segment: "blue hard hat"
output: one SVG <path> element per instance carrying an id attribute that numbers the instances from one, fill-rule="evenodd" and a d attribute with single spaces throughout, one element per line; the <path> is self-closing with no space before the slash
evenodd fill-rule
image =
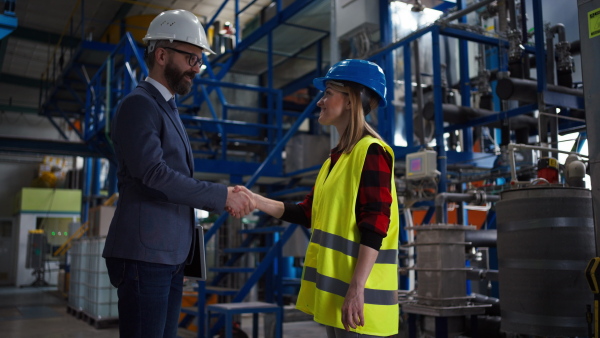
<path id="1" fill-rule="evenodd" d="M 347 59 L 337 63 L 330 68 L 325 77 L 314 78 L 313 83 L 317 89 L 324 91 L 326 87 L 326 81 L 332 80 L 347 81 L 358 83 L 374 91 L 380 98 L 379 106 L 384 108 L 387 104 L 386 97 L 386 79 L 382 69 L 376 64 L 370 61 L 354 59 Z"/>

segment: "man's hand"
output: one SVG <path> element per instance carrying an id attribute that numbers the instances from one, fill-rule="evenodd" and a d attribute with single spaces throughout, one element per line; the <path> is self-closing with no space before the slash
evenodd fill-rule
<path id="1" fill-rule="evenodd" d="M 256 203 L 254 199 L 254 194 L 245 187 L 241 186 L 237 186 L 233 187 L 228 187 L 228 193 L 226 203 L 226 209 L 233 217 L 240 218 L 248 214 L 256 208 Z"/>

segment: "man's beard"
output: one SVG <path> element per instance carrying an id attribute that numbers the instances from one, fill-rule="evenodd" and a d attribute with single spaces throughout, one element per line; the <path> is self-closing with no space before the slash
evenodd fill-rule
<path id="1" fill-rule="evenodd" d="M 185 95 L 189 93 L 191 89 L 191 85 L 184 77 L 187 75 L 193 79 L 196 73 L 192 71 L 186 72 L 181 72 L 174 66 L 172 62 L 169 62 L 165 68 L 164 75 L 168 85 L 176 93 L 180 95 Z"/>

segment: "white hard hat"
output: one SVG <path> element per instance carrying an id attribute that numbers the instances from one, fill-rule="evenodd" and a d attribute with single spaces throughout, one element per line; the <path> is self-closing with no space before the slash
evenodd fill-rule
<path id="1" fill-rule="evenodd" d="M 154 48 L 152 41 L 161 40 L 179 41 L 188 43 L 197 46 L 210 53 L 215 54 L 209 47 L 204 29 L 198 18 L 190 12 L 185 10 L 169 10 L 163 12 L 153 19 L 149 26 L 147 33 L 143 39 L 148 45 L 150 53 Z"/>

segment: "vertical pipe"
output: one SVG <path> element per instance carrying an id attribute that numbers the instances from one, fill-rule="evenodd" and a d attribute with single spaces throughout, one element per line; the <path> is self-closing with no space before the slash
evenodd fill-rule
<path id="1" fill-rule="evenodd" d="M 81 26 L 80 24 L 81 30 L 81 41 L 86 41 L 85 34 L 85 13 L 84 9 L 85 7 L 84 5 L 85 1 L 83 0 L 81 0 Z M 75 12 L 71 13 L 74 14 L 74 13 Z"/>
<path id="2" fill-rule="evenodd" d="M 537 80 L 538 106 L 539 111 L 545 111 L 546 109 L 543 99 L 544 93 L 547 87 L 548 77 L 546 63 L 546 51 L 544 47 L 544 29 L 542 9 L 542 5 L 541 0 L 532 0 L 533 4 L 534 27 L 535 31 L 534 37 L 535 41 L 536 71 Z M 540 145 L 544 146 L 547 142 L 547 119 L 541 115 L 538 118 L 538 126 L 540 142 Z M 542 151 L 542 156 L 547 156 L 547 152 Z M 553 56 L 553 50 L 549 49 L 548 52 Z"/>
<path id="3" fill-rule="evenodd" d="M 425 131 L 423 113 L 423 92 L 422 87 L 421 72 L 419 44 L 419 39 L 415 39 L 413 43 L 413 50 L 415 65 L 415 75 L 417 98 L 417 109 L 418 127 L 420 131 L 420 143 L 423 147 L 425 144 Z"/>
<path id="4" fill-rule="evenodd" d="M 283 94 L 281 89 L 274 94 L 270 94 L 275 97 L 276 103 L 276 111 L 277 127 L 277 131 L 276 138 L 278 143 L 282 139 L 283 135 L 283 126 L 282 128 L 283 120 Z M 281 173 L 283 176 L 283 160 L 281 156 L 275 158 L 276 165 L 282 169 Z"/>
<path id="5" fill-rule="evenodd" d="M 267 101 L 269 114 L 268 115 L 269 125 L 274 125 L 273 116 L 272 112 L 274 96 L 272 92 L 273 86 L 273 35 L 271 30 L 267 37 L 267 46 L 268 50 L 267 57 L 268 57 L 267 64 L 267 86 L 269 90 L 266 94 L 267 94 Z M 270 127 L 267 131 L 268 137 L 271 141 L 269 145 L 269 151 L 272 151 L 274 144 L 280 140 L 275 141 L 273 136 L 274 132 Z"/>
<path id="6" fill-rule="evenodd" d="M 235 26 L 234 25 L 235 31 L 235 42 L 234 49 L 239 45 L 240 39 L 240 32 L 241 30 L 239 16 L 239 0 L 236 0 L 235 3 L 235 22 L 234 20 Z"/>
<path id="7" fill-rule="evenodd" d="M 549 29 L 546 32 L 546 82 L 549 84 L 555 84 L 555 80 L 554 73 L 555 66 L 554 39 L 554 35 Z M 536 61 L 537 63 L 537 58 Z"/>
<path id="8" fill-rule="evenodd" d="M 92 198 L 96 198 L 100 195 L 101 185 L 100 177 L 102 164 L 100 158 L 96 158 L 95 160 L 94 158 L 94 172 L 92 188 Z"/>
<path id="9" fill-rule="evenodd" d="M 386 75 L 386 83 L 387 91 L 386 98 L 388 105 L 383 109 L 379 109 L 380 116 L 384 116 L 383 122 L 380 118 L 378 129 L 383 132 L 386 142 L 390 145 L 394 145 L 395 132 L 396 122 L 395 124 L 396 112 L 394 105 L 392 103 L 394 99 L 394 80 L 395 76 L 393 51 L 382 56 L 380 63 Z M 381 39 L 382 45 L 388 45 L 392 43 L 392 35 L 393 23 L 392 25 L 390 6 L 388 1 L 379 1 L 379 10 Z"/>
<path id="10" fill-rule="evenodd" d="M 515 30 L 518 28 L 517 25 L 517 20 L 516 11 L 515 0 L 506 0 L 507 2 L 507 7 L 509 15 L 510 20 L 509 21 L 509 26 L 510 30 Z"/>
<path id="11" fill-rule="evenodd" d="M 525 45 L 528 43 L 527 18 L 526 15 L 526 1 L 522 0 L 520 2 L 521 25 L 522 37 L 522 44 Z M 530 56 L 528 53 L 524 53 L 522 59 L 523 67 L 523 78 L 530 79 L 530 73 L 529 60 Z"/>
<path id="12" fill-rule="evenodd" d="M 83 173 L 84 179 L 83 178 L 82 201 L 82 211 L 81 220 L 82 224 L 88 220 L 89 204 L 91 197 L 92 174 L 93 172 L 93 159 L 88 157 L 84 161 Z"/>
<path id="13" fill-rule="evenodd" d="M 322 73 L 323 69 L 323 39 L 322 39 L 317 43 L 316 54 L 316 77 L 320 77 L 324 74 Z"/>
<path id="14" fill-rule="evenodd" d="M 111 85 L 113 74 L 113 63 L 112 57 L 108 57 L 106 65 L 106 87 L 105 110 L 105 117 L 104 136 L 107 142 L 111 148 L 113 147 L 112 142 L 110 136 L 110 125 L 112 110 L 112 99 L 111 95 L 112 91 L 112 83 Z M 125 62 L 129 61 L 126 58 Z M 126 76 L 127 79 L 130 76 Z"/>
<path id="15" fill-rule="evenodd" d="M 508 29 L 507 9 L 506 0 L 499 0 L 498 2 L 497 0 L 498 15 L 498 19 L 499 23 L 498 28 L 499 33 L 503 36 L 507 33 Z"/>
<path id="16" fill-rule="evenodd" d="M 542 5 L 541 0 L 532 0 L 533 4 L 534 20 L 534 25 L 535 33 L 534 31 L 535 45 L 536 68 L 538 87 L 537 89 L 538 93 L 542 93 L 546 88 L 546 75 L 545 71 L 546 67 L 544 44 L 544 32 L 543 27 L 544 27 L 542 11 Z"/>
<path id="17" fill-rule="evenodd" d="M 528 41 L 527 21 L 526 12 L 526 1 L 521 0 L 520 3 L 521 24 L 522 38 L 522 43 L 525 45 Z M 530 67 L 526 67 L 527 69 Z"/>
<path id="18" fill-rule="evenodd" d="M 469 64 L 468 41 L 460 38 L 459 43 L 459 56 L 460 80 L 461 106 L 470 107 L 471 105 L 470 87 Z M 462 152 L 471 152 L 473 148 L 473 128 L 465 128 L 463 131 L 463 141 Z M 458 10 L 464 9 L 465 5 L 465 0 L 458 0 Z M 459 23 L 467 24 L 466 16 L 459 18 Z"/>
<path id="19" fill-rule="evenodd" d="M 432 29 L 432 46 L 433 80 L 433 85 L 435 112 L 435 133 L 437 148 L 438 159 L 437 166 L 440 173 L 440 178 L 438 186 L 438 192 L 445 192 L 447 181 L 446 175 L 447 171 L 447 158 L 444 140 L 443 120 L 442 97 L 441 62 L 440 49 L 440 27 L 435 25 Z"/>
<path id="20" fill-rule="evenodd" d="M 403 46 L 404 66 L 404 71 L 405 93 L 405 132 L 406 138 L 408 148 L 413 147 L 414 143 L 413 118 L 413 103 L 412 84 L 411 51 L 408 45 Z"/>

